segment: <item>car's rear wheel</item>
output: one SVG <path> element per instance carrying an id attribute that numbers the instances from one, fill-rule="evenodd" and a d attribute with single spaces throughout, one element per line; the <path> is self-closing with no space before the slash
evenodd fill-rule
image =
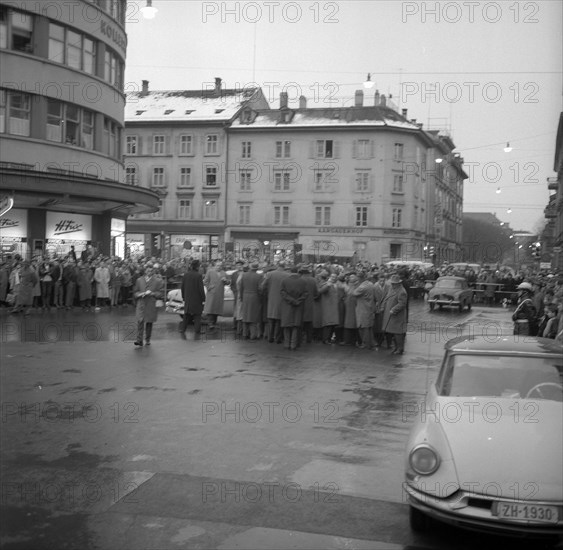
<path id="1" fill-rule="evenodd" d="M 464 307 L 463 302 L 460 302 L 459 306 L 458 307 L 460 313 L 463 312 Z"/>
<path id="2" fill-rule="evenodd" d="M 435 306 L 435 304 L 434 303 L 430 303 L 429 305 L 430 311 L 433 311 Z"/>
<path id="3" fill-rule="evenodd" d="M 467 307 L 468 311 L 471 311 L 472 306 L 472 302 L 470 300 L 467 304 Z"/>
<path id="4" fill-rule="evenodd" d="M 417 509 L 410 505 L 409 512 L 409 520 L 410 526 L 412 531 L 420 533 L 424 533 L 428 530 L 429 518 L 423 513 Z"/>

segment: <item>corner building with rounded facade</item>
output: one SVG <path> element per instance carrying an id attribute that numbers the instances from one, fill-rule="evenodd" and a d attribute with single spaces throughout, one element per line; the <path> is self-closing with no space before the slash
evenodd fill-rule
<path id="1" fill-rule="evenodd" d="M 131 214 L 157 211 L 159 196 L 147 189 L 126 185 L 122 160 L 125 96 L 123 92 L 127 39 L 124 26 L 126 5 L 125 0 L 76 0 L 72 2 L 12 1 L 0 5 L 0 199 L 13 198 L 13 208 L 0 217 L 1 254 L 18 253 L 27 258 L 42 253 L 65 255 L 73 244 L 78 253 L 92 242 L 102 253 L 124 256 L 127 217 Z"/>

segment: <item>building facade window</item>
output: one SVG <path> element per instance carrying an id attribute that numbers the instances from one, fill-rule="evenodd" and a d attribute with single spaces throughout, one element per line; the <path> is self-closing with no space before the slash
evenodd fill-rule
<path id="1" fill-rule="evenodd" d="M 33 16 L 29 14 L 8 8 L 6 5 L 0 8 L 0 48 L 9 49 L 28 53 L 32 53 L 33 49 Z"/>
<path id="2" fill-rule="evenodd" d="M 29 94 L 4 90 L 0 90 L 0 132 L 15 135 L 26 136 L 30 136 L 31 103 Z"/>
<path id="3" fill-rule="evenodd" d="M 390 244 L 390 257 L 394 259 L 403 257 L 402 256 L 402 245 L 400 244 Z"/>
<path id="4" fill-rule="evenodd" d="M 291 142 L 286 140 L 287 141 L 276 141 L 276 145 L 275 156 L 277 158 L 289 158 L 291 154 Z"/>
<path id="5" fill-rule="evenodd" d="M 164 155 L 166 152 L 165 147 L 166 143 L 165 136 L 163 135 L 157 135 L 153 136 L 153 154 L 156 155 Z"/>
<path id="6" fill-rule="evenodd" d="M 126 136 L 126 154 L 129 155 L 137 155 L 138 153 L 138 136 Z"/>
<path id="7" fill-rule="evenodd" d="M 64 103 L 57 100 L 47 99 L 47 115 L 46 140 L 57 142 L 63 142 L 67 144 L 93 150 L 94 146 L 94 113 L 71 104 Z"/>
<path id="8" fill-rule="evenodd" d="M 90 74 L 95 74 L 96 68 L 96 42 L 90 38 L 86 36 L 56 24 L 49 23 L 49 37 L 48 56 L 49 60 L 66 65 L 74 69 L 84 71 Z M 115 60 L 113 65 L 114 76 L 119 75 L 123 65 L 119 58 L 114 54 Z M 106 80 L 117 86 L 122 84 L 120 76 L 115 82 L 109 79 L 109 72 L 106 76 Z"/>
<path id="9" fill-rule="evenodd" d="M 191 178 L 192 174 L 191 167 L 180 167 L 179 182 L 179 187 L 191 187 L 192 185 L 192 180 Z"/>
<path id="10" fill-rule="evenodd" d="M 126 184 L 131 185 L 138 185 L 138 171 L 136 166 L 134 165 L 127 165 L 125 169 L 125 180 Z"/>
<path id="11" fill-rule="evenodd" d="M 104 62 L 104 79 L 112 85 L 120 89 L 123 89 L 123 63 L 118 55 L 110 49 L 106 47 Z"/>
<path id="12" fill-rule="evenodd" d="M 214 187 L 217 186 L 218 181 L 217 180 L 217 167 L 213 166 L 207 166 L 205 170 L 205 185 Z"/>
<path id="13" fill-rule="evenodd" d="M 355 219 L 355 223 L 356 227 L 366 227 L 368 224 L 368 206 L 355 206 L 355 212 L 356 216 Z"/>
<path id="14" fill-rule="evenodd" d="M 248 169 L 241 169 L 239 171 L 240 191 L 251 191 L 252 175 L 252 171 Z"/>
<path id="15" fill-rule="evenodd" d="M 396 193 L 403 193 L 403 175 L 401 174 L 396 174 L 394 175 L 393 186 L 393 192 Z"/>
<path id="16" fill-rule="evenodd" d="M 394 160 L 399 161 L 403 160 L 403 153 L 404 145 L 401 143 L 395 143 L 394 146 Z"/>
<path id="17" fill-rule="evenodd" d="M 289 225 L 289 216 L 290 210 L 289 206 L 274 206 L 274 225 Z"/>
<path id="18" fill-rule="evenodd" d="M 370 185 L 369 186 L 370 180 L 370 172 L 366 170 L 356 171 L 355 180 L 355 192 L 365 192 L 369 191 Z"/>
<path id="19" fill-rule="evenodd" d="M 241 225 L 249 225 L 250 223 L 250 217 L 251 205 L 247 204 L 239 204 L 239 218 L 238 223 Z"/>
<path id="20" fill-rule="evenodd" d="M 289 171 L 285 170 L 275 170 L 274 173 L 274 191 L 290 191 L 290 175 Z"/>
<path id="21" fill-rule="evenodd" d="M 193 135 L 184 134 L 180 136 L 180 155 L 189 156 L 193 155 Z"/>
<path id="22" fill-rule="evenodd" d="M 402 209 L 400 208 L 393 208 L 392 211 L 392 227 L 395 228 L 401 228 L 402 226 Z"/>
<path id="23" fill-rule="evenodd" d="M 333 140 L 316 140 L 316 158 L 334 158 L 334 144 Z"/>
<path id="24" fill-rule="evenodd" d="M 217 201 L 215 200 L 206 200 L 204 203 L 204 210 L 203 215 L 204 219 L 216 219 L 217 217 Z"/>
<path id="25" fill-rule="evenodd" d="M 164 167 L 154 167 L 152 174 L 152 187 L 161 188 L 165 187 L 165 171 Z"/>
<path id="26" fill-rule="evenodd" d="M 218 135 L 214 134 L 210 134 L 206 136 L 206 147 L 205 154 L 208 155 L 214 155 L 218 154 Z"/>
<path id="27" fill-rule="evenodd" d="M 332 190 L 331 182 L 333 182 L 332 177 L 335 171 L 331 170 L 314 169 L 313 173 L 314 183 L 313 188 L 315 192 L 328 192 Z"/>
<path id="28" fill-rule="evenodd" d="M 121 157 L 120 152 L 121 130 L 118 126 L 117 123 L 106 117 L 104 119 L 104 129 L 105 151 L 110 157 L 117 158 Z"/>
<path id="29" fill-rule="evenodd" d="M 180 199 L 177 206 L 178 210 L 177 212 L 178 218 L 185 219 L 192 219 L 192 201 L 189 199 Z"/>
<path id="30" fill-rule="evenodd" d="M 368 139 L 360 139 L 356 141 L 356 145 L 355 157 L 359 159 L 369 159 L 373 158 L 373 142 Z"/>
<path id="31" fill-rule="evenodd" d="M 241 157 L 247 159 L 251 158 L 251 142 L 249 141 L 244 141 L 243 140 L 242 145 Z"/>
<path id="32" fill-rule="evenodd" d="M 327 226 L 331 224 L 331 206 L 315 206 L 315 226 Z"/>

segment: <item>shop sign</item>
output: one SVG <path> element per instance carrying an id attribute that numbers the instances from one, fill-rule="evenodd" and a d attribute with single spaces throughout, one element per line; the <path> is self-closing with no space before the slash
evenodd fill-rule
<path id="1" fill-rule="evenodd" d="M 0 237 L 12 237 L 23 238 L 27 237 L 27 210 L 23 209 L 11 209 L 6 215 L 0 218 Z"/>
<path id="2" fill-rule="evenodd" d="M 87 241 L 91 240 L 92 230 L 91 232 L 92 218 L 90 215 L 84 215 L 71 213 L 57 212 L 47 212 L 46 223 L 46 239 L 82 240 Z"/>

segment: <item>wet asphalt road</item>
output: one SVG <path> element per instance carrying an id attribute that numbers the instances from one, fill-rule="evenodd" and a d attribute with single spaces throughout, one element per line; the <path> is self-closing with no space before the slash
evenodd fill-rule
<path id="1" fill-rule="evenodd" d="M 494 335 L 511 328 L 510 315 L 505 309 L 474 309 L 470 312 L 444 311 L 429 314 L 424 302 L 411 302 L 409 333 L 404 356 L 333 345 L 312 344 L 292 353 L 281 345 L 237 340 L 226 318 L 220 330 L 197 341 L 189 330 L 185 341 L 177 334 L 179 316 L 163 313 L 155 327 L 152 346 L 136 349 L 132 308 L 88 313 L 77 311 L 34 312 L 26 318 L 0 313 L 2 422 L 1 427 L 1 545 L 7 549 L 59 548 L 101 549 L 206 548 L 460 548 L 517 546 L 513 541 L 473 535 L 440 525 L 425 537 L 409 532 L 408 511 L 402 490 L 404 448 L 413 410 L 423 399 L 427 385 L 437 373 L 445 340 L 469 331 Z"/>

